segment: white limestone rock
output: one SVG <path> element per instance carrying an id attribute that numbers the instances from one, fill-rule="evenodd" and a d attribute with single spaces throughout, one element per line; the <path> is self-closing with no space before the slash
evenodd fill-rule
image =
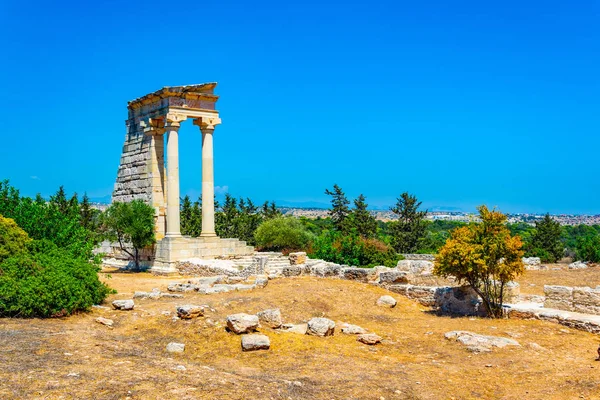
<path id="1" fill-rule="evenodd" d="M 250 334 L 248 335 L 243 335 L 241 339 L 242 350 L 245 351 L 268 350 L 270 347 L 270 342 L 269 338 L 265 335 L 259 334 Z"/>
<path id="2" fill-rule="evenodd" d="M 409 282 L 409 278 L 410 274 L 405 271 L 392 270 L 390 271 L 381 271 L 379 274 L 379 283 L 383 285 L 390 284 L 405 284 Z"/>
<path id="3" fill-rule="evenodd" d="M 399 260 L 396 269 L 399 271 L 403 271 L 414 274 L 432 274 L 434 266 L 434 262 L 423 260 Z"/>
<path id="4" fill-rule="evenodd" d="M 333 336 L 335 328 L 335 322 L 329 319 L 325 318 L 313 318 L 308 321 L 307 330 L 306 334 L 309 335 L 319 336 L 323 337 L 328 336 Z"/>
<path id="5" fill-rule="evenodd" d="M 259 318 L 255 315 L 251 315 L 243 313 L 240 313 L 227 316 L 227 326 L 229 330 L 237 334 L 247 333 L 254 332 L 258 328 L 259 322 Z"/>
<path id="6" fill-rule="evenodd" d="M 466 346 L 469 351 L 476 352 L 488 352 L 492 350 L 492 347 L 503 348 L 507 346 L 521 346 L 516 340 L 502 337 L 490 336 L 482 335 L 466 331 L 452 331 L 445 334 L 445 338 L 449 340 L 454 340 Z"/>
<path id="7" fill-rule="evenodd" d="M 584 269 L 588 268 L 588 265 L 586 263 L 579 261 L 577 261 L 570 264 L 569 264 L 568 268 L 571 269 Z"/>
<path id="8" fill-rule="evenodd" d="M 109 327 L 112 327 L 114 323 L 113 320 L 101 317 L 99 317 L 95 319 L 95 323 L 96 322 Z"/>
<path id="9" fill-rule="evenodd" d="M 264 276 L 259 276 L 257 277 L 256 278 L 254 284 L 255 287 L 260 288 L 265 288 L 268 284 L 268 277 Z"/>
<path id="10" fill-rule="evenodd" d="M 188 305 L 177 306 L 176 309 L 179 318 L 184 319 L 189 319 L 196 318 L 200 316 L 204 316 L 204 306 L 186 304 Z"/>
<path id="11" fill-rule="evenodd" d="M 303 324 L 283 324 L 281 327 L 281 332 L 295 333 L 303 335 L 307 334 L 308 326 L 309 325 L 305 323 Z"/>
<path id="12" fill-rule="evenodd" d="M 341 330 L 342 333 L 350 335 L 355 335 L 366 334 L 367 330 L 359 326 L 345 323 L 342 327 Z"/>
<path id="13" fill-rule="evenodd" d="M 280 309 L 268 309 L 257 313 L 260 324 L 274 329 L 280 328 L 282 325 L 282 321 Z"/>
<path id="14" fill-rule="evenodd" d="M 117 310 L 133 310 L 134 308 L 134 301 L 132 300 L 116 300 L 112 302 L 112 304 L 113 308 Z"/>
<path id="15" fill-rule="evenodd" d="M 382 338 L 379 336 L 373 333 L 365 333 L 367 334 L 362 334 L 358 335 L 357 340 L 358 341 L 365 344 L 370 345 L 374 345 L 380 343 L 381 343 Z"/>
<path id="16" fill-rule="evenodd" d="M 171 342 L 172 343 L 168 343 L 166 347 L 166 351 L 172 353 L 183 353 L 185 349 L 185 344 L 181 343 Z"/>
<path id="17" fill-rule="evenodd" d="M 388 295 L 383 295 L 385 296 L 382 296 L 378 299 L 376 304 L 379 306 L 392 308 L 396 306 L 397 302 L 393 297 Z"/>

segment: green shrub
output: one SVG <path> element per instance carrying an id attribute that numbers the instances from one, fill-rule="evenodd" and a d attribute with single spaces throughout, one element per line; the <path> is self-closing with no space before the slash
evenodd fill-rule
<path id="1" fill-rule="evenodd" d="M 88 310 L 92 305 L 101 303 L 111 291 L 107 286 L 98 279 L 98 266 L 85 260 L 73 256 L 68 250 L 59 248 L 53 243 L 47 240 L 31 241 L 26 250 L 20 251 L 7 258 L 0 263 L 0 317 L 54 317 L 68 315 L 78 311 Z"/>
<path id="2" fill-rule="evenodd" d="M 258 246 L 265 250 L 290 250 L 303 250 L 307 248 L 312 238 L 312 236 L 299 220 L 293 217 L 277 217 L 265 221 L 258 227 L 255 233 L 255 238 Z"/>
<path id="3" fill-rule="evenodd" d="M 26 232 L 21 229 L 11 218 L 5 218 L 0 215 L 0 262 L 10 256 L 25 251 L 26 246 L 30 239 Z"/>
<path id="4" fill-rule="evenodd" d="M 358 235 L 343 235 L 337 232 L 325 231 L 313 241 L 308 252 L 309 256 L 327 261 L 345 265 L 351 265 L 365 267 L 371 267 L 383 265 L 394 268 L 402 257 L 389 245 L 377 239 L 366 239 Z"/>

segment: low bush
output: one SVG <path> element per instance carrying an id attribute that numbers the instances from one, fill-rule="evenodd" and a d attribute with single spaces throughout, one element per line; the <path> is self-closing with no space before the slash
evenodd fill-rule
<path id="1" fill-rule="evenodd" d="M 89 309 L 92 305 L 101 303 L 111 291 L 107 286 L 98 279 L 98 265 L 73 255 L 68 249 L 60 248 L 48 240 L 30 240 L 27 234 L 9 219 L 0 217 L 0 239 L 2 255 L 0 259 L 0 317 L 49 317 L 64 316 L 75 312 Z"/>
<path id="2" fill-rule="evenodd" d="M 367 239 L 357 235 L 343 235 L 337 232 L 325 231 L 313 241 L 309 249 L 308 253 L 310 257 L 345 265 L 349 265 L 365 267 L 371 267 L 383 265 L 394 268 L 402 257 L 389 245 L 377 239 Z"/>
<path id="3" fill-rule="evenodd" d="M 276 217 L 265 221 L 258 227 L 255 233 L 255 237 L 258 247 L 264 250 L 278 251 L 285 250 L 291 251 L 296 250 L 305 250 L 308 246 L 313 236 L 296 217 Z"/>

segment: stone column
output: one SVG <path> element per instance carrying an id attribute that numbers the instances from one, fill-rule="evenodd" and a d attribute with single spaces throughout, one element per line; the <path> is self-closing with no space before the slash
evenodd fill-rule
<path id="1" fill-rule="evenodd" d="M 212 118 L 202 117 L 197 119 L 194 123 L 199 126 L 202 133 L 202 226 L 201 237 L 216 237 L 215 228 L 214 191 L 214 169 L 213 146 L 213 135 L 215 126 L 221 122 L 217 116 Z"/>
<path id="2" fill-rule="evenodd" d="M 166 237 L 177 237 L 181 236 L 180 229 L 180 197 L 179 174 L 178 145 L 178 131 L 180 126 L 180 122 L 186 118 L 176 115 L 168 114 L 165 119 L 165 131 L 167 135 L 167 222 Z"/>

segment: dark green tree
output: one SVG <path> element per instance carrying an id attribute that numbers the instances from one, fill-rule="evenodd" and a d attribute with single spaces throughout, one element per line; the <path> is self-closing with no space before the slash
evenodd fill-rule
<path id="1" fill-rule="evenodd" d="M 349 215 L 348 222 L 349 226 L 353 229 L 361 236 L 365 238 L 372 238 L 376 237 L 378 224 L 376 218 L 367 210 L 368 204 L 366 203 L 366 199 L 364 195 L 360 194 L 357 199 L 354 200 L 354 207 Z"/>
<path id="2" fill-rule="evenodd" d="M 411 253 L 419 250 L 420 243 L 426 235 L 426 223 L 425 218 L 428 211 L 418 211 L 421 204 L 414 195 L 404 192 L 397 199 L 396 205 L 389 209 L 398 216 L 398 220 L 390 223 L 390 233 L 392 246 L 400 253 Z"/>
<path id="3" fill-rule="evenodd" d="M 266 200 L 264 204 L 263 204 L 261 212 L 264 219 L 270 219 L 278 217 L 282 215 L 282 214 L 278 209 L 274 201 L 269 202 L 267 201 Z"/>
<path id="4" fill-rule="evenodd" d="M 103 215 L 103 228 L 106 235 L 111 241 L 118 241 L 120 248 L 134 260 L 136 270 L 139 270 L 139 250 L 149 246 L 155 243 L 154 222 L 154 208 L 140 200 L 133 200 L 132 202 L 126 203 L 115 202 L 107 209 Z M 128 242 L 133 248 L 133 254 L 126 245 Z"/>
<path id="5" fill-rule="evenodd" d="M 55 194 L 50 197 L 50 204 L 56 207 L 62 213 L 66 215 L 70 207 L 69 205 L 64 188 L 64 186 L 60 186 L 58 190 Z"/>
<path id="6" fill-rule="evenodd" d="M 181 203 L 180 212 L 180 219 L 181 235 L 187 235 L 191 236 L 193 220 L 192 222 L 193 205 L 188 194 L 182 199 Z"/>
<path id="7" fill-rule="evenodd" d="M 82 226 L 87 229 L 94 230 L 95 226 L 94 222 L 97 214 L 90 204 L 89 199 L 85 192 L 80 205 L 80 221 Z"/>
<path id="8" fill-rule="evenodd" d="M 347 219 L 350 212 L 349 205 L 350 203 L 341 188 L 336 184 L 334 184 L 333 191 L 326 189 L 324 194 L 331 196 L 331 209 L 329 210 L 329 214 L 332 220 L 335 231 L 336 230 L 344 233 L 348 231 Z"/>
<path id="9" fill-rule="evenodd" d="M 536 221 L 536 228 L 531 239 L 531 249 L 530 253 L 541 258 L 542 262 L 555 262 L 561 258 L 562 258 L 564 251 L 564 245 L 561 240 L 561 236 L 562 232 L 560 224 L 556 221 L 547 213 L 541 221 Z"/>

